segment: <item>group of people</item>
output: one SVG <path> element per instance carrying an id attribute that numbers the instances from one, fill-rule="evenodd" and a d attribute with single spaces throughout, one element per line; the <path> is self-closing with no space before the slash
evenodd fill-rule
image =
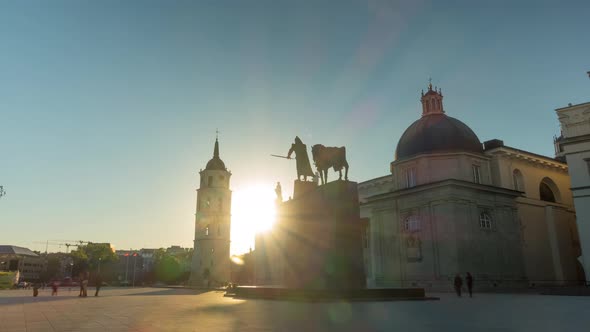
<path id="1" fill-rule="evenodd" d="M 80 283 L 80 288 L 79 297 L 87 297 L 87 291 L 89 280 L 90 275 L 88 271 L 80 273 L 79 277 Z M 97 297 L 101 288 L 103 282 L 100 274 L 97 274 L 95 278 L 96 288 L 95 295 L 93 296 Z M 57 296 L 58 294 L 59 282 L 54 280 L 51 284 L 52 292 L 52 296 Z M 42 285 L 37 283 L 33 285 L 33 297 L 37 297 L 39 292 L 38 291 L 41 286 Z"/>
<path id="2" fill-rule="evenodd" d="M 462 288 L 463 284 L 463 280 L 461 276 L 457 273 L 454 279 L 454 287 L 458 297 L 461 297 Z M 469 295 L 471 298 L 472 296 L 473 284 L 473 279 L 472 275 L 468 272 L 467 271 L 465 278 Z"/>

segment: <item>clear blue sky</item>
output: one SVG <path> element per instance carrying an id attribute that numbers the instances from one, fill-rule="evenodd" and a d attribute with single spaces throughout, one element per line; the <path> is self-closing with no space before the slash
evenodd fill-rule
<path id="1" fill-rule="evenodd" d="M 52 239 L 107 241 L 119 248 L 159 247 L 173 245 L 192 246 L 198 170 L 211 158 L 216 127 L 220 130 L 221 156 L 233 173 L 231 189 L 238 190 L 257 183 L 271 186 L 278 180 L 290 192 L 295 169 L 292 162 L 268 157 L 286 153 L 296 134 L 307 144 L 346 145 L 352 180 L 361 181 L 387 174 L 399 136 L 420 114 L 419 94 L 430 76 L 443 90 L 447 114 L 466 122 L 482 141 L 498 137 L 511 146 L 545 155 L 553 155 L 552 137 L 560 131 L 554 108 L 590 100 L 590 81 L 584 72 L 590 69 L 590 1 L 579 1 L 451 1 L 137 1 L 7 1 L 0 1 L 0 182 L 9 194 L 0 200 L 0 243 L 21 245 L 40 250 L 45 247 L 32 242 Z"/>

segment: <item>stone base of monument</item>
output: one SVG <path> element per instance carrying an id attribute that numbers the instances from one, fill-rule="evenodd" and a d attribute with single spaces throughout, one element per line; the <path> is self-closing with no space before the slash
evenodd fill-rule
<path id="1" fill-rule="evenodd" d="M 271 286 L 236 287 L 229 290 L 227 296 L 242 298 L 312 301 L 333 301 L 426 300 L 424 288 L 394 288 L 366 289 L 366 281 L 363 252 L 363 237 L 366 225 L 360 217 L 357 183 L 349 181 L 338 180 L 319 186 L 315 183 L 296 180 L 294 184 L 294 198 L 277 205 L 276 223 L 271 231 L 257 235 L 255 250 L 255 265 L 253 269 L 257 285 L 277 285 Z"/>
<path id="2" fill-rule="evenodd" d="M 423 288 L 394 288 L 372 289 L 347 289 L 343 290 L 331 289 L 296 289 L 273 287 L 239 286 L 227 292 L 226 296 L 242 299 L 258 299 L 275 300 L 298 301 L 316 302 L 331 301 L 344 301 L 348 302 L 361 301 L 404 301 L 427 300 L 438 300 L 438 298 L 430 297 L 425 297 L 425 292 Z"/>

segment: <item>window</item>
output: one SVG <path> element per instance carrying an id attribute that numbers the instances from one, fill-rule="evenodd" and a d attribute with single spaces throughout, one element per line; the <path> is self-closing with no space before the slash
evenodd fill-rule
<path id="1" fill-rule="evenodd" d="M 416 216 L 408 216 L 404 221 L 404 230 L 407 232 L 416 232 L 420 230 L 420 221 L 418 217 Z"/>
<path id="2" fill-rule="evenodd" d="M 410 188 L 416 186 L 416 169 L 412 167 L 405 170 L 405 186 L 406 188 Z"/>
<path id="3" fill-rule="evenodd" d="M 590 158 L 585 158 L 584 160 L 586 164 L 588 173 L 590 174 Z"/>
<path id="4" fill-rule="evenodd" d="M 223 209 L 223 203 L 222 198 L 218 198 L 218 207 L 219 211 L 222 211 Z"/>
<path id="5" fill-rule="evenodd" d="M 212 187 L 213 185 L 213 176 L 209 176 L 208 179 L 208 187 Z"/>
<path id="6" fill-rule="evenodd" d="M 477 165 L 472 165 L 473 177 L 473 182 L 476 183 L 480 184 L 481 182 L 481 166 Z"/>
<path id="7" fill-rule="evenodd" d="M 544 201 L 551 202 L 556 202 L 555 196 L 553 192 L 549 186 L 544 182 L 541 182 L 540 187 L 540 199 Z"/>
<path id="8" fill-rule="evenodd" d="M 206 202 L 206 208 L 209 209 L 210 207 L 210 199 L 211 198 L 207 197 Z"/>
<path id="9" fill-rule="evenodd" d="M 205 235 L 208 236 L 209 234 L 209 225 L 207 225 L 205 229 Z"/>
<path id="10" fill-rule="evenodd" d="M 479 220 L 480 224 L 480 228 L 485 229 L 491 229 L 492 227 L 492 221 L 491 217 L 488 212 L 483 212 L 481 213 L 480 214 Z"/>

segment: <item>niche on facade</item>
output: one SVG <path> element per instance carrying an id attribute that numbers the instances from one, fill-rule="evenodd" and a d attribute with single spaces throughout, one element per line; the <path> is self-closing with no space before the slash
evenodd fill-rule
<path id="1" fill-rule="evenodd" d="M 422 260 L 422 242 L 420 236 L 421 225 L 421 221 L 418 215 L 414 214 L 407 214 L 403 219 L 403 228 L 404 240 L 406 248 L 406 257 L 408 262 L 418 262 Z"/>

